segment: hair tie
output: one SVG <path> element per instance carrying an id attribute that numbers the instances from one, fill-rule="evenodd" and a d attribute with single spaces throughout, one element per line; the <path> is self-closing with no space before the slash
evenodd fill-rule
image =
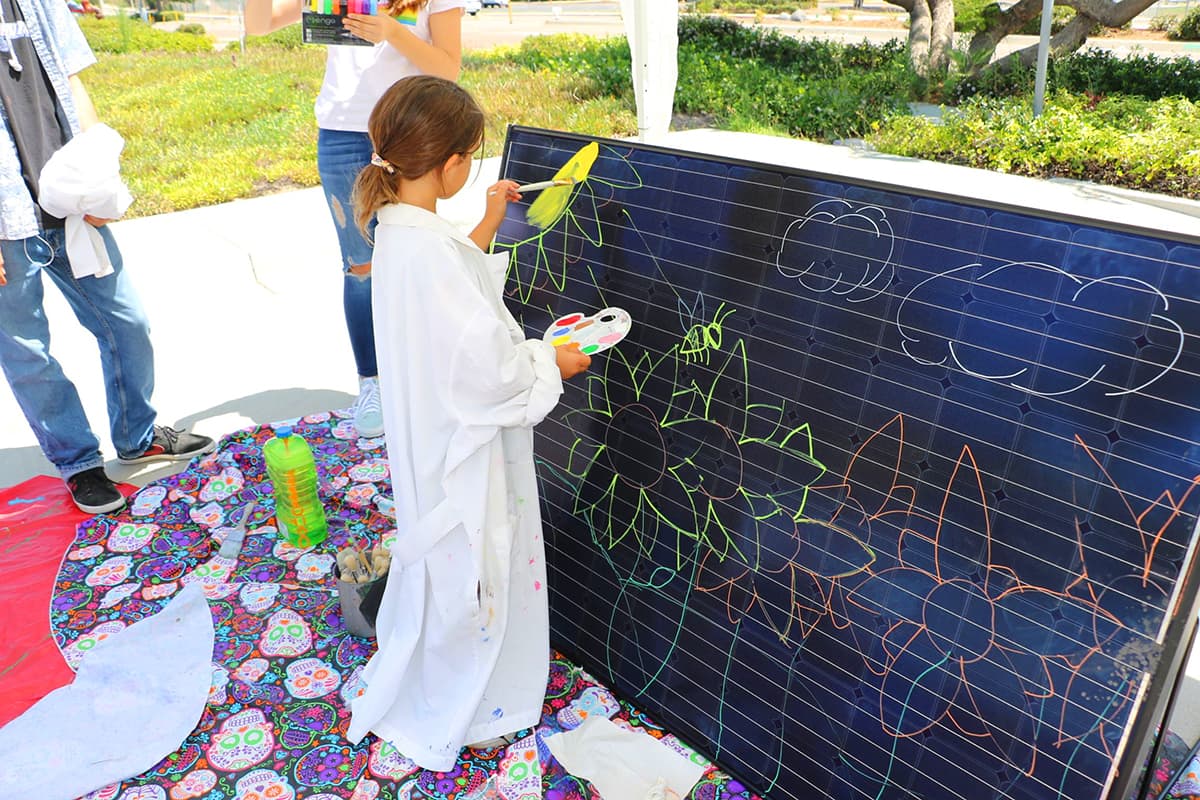
<path id="1" fill-rule="evenodd" d="M 390 174 L 394 174 L 395 170 L 394 166 L 384 159 L 377 153 L 373 152 L 371 156 L 371 164 L 384 169 Z"/>

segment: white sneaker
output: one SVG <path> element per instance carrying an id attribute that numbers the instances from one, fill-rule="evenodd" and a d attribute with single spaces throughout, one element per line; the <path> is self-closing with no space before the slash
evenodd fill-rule
<path id="1" fill-rule="evenodd" d="M 360 379 L 360 391 L 357 399 L 353 407 L 353 419 L 357 432 L 361 437 L 370 438 L 381 436 L 384 432 L 384 428 L 378 379 L 373 377 Z"/>

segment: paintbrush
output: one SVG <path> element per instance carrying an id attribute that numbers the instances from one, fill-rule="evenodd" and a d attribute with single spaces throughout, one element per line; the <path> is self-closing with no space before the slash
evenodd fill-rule
<path id="1" fill-rule="evenodd" d="M 557 187 L 572 186 L 577 182 L 574 178 L 559 179 L 536 182 L 517 186 L 515 190 L 518 193 L 534 192 Z M 497 192 L 493 190 L 487 194 L 493 197 Z"/>
<path id="2" fill-rule="evenodd" d="M 518 186 L 516 190 L 519 193 L 538 191 L 554 187 L 565 186 L 573 186 L 576 182 L 575 178 L 570 178 L 542 181 Z"/>

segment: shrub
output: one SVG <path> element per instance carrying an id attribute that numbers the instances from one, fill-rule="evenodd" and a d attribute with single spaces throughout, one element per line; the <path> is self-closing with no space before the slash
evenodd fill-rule
<path id="1" fill-rule="evenodd" d="M 1187 56 L 1165 57 L 1149 53 L 1138 53 L 1122 57 L 1103 50 L 1089 48 L 1049 62 L 1048 87 L 1092 96 L 1134 95 L 1151 100 L 1175 96 L 1200 101 L 1200 64 Z M 990 70 L 978 76 L 963 79 L 953 87 L 947 98 L 952 102 L 960 102 L 976 95 L 1002 97 L 1028 93 L 1033 89 L 1034 69 L 1017 67 L 1009 70 Z"/>
<path id="2" fill-rule="evenodd" d="M 88 16 L 78 21 L 92 49 L 99 53 L 133 53 L 151 51 L 182 52 L 193 53 L 213 50 L 213 40 L 210 36 L 162 31 L 138 20 L 119 15 L 98 20 Z"/>
<path id="3" fill-rule="evenodd" d="M 157 23 L 166 22 L 184 21 L 184 16 L 183 12 L 175 10 L 153 10 L 150 14 L 152 20 Z"/>
<path id="4" fill-rule="evenodd" d="M 1158 32 L 1164 32 L 1168 34 L 1168 38 L 1173 38 L 1178 28 L 1178 21 L 1175 17 L 1163 14 L 1159 14 L 1150 21 L 1149 29 Z"/>
<path id="5" fill-rule="evenodd" d="M 993 0 L 958 0 L 954 3 L 955 23 L 955 31 L 974 33 L 982 29 L 988 16 L 1001 10 L 999 4 Z"/>
<path id="6" fill-rule="evenodd" d="M 1043 114 L 1034 118 L 1029 98 L 973 98 L 937 124 L 920 117 L 893 116 L 880 125 L 868 140 L 881 151 L 1037 177 L 1067 177 L 1200 199 L 1200 151 L 1193 148 L 1200 128 L 1196 105 L 1184 98 L 1165 98 L 1152 101 L 1134 97 L 1091 98 L 1060 91 L 1048 98 Z"/>
<path id="7" fill-rule="evenodd" d="M 1053 61 L 1050 85 L 1078 93 L 1086 92 L 1096 95 L 1129 94 L 1149 99 L 1178 96 L 1200 101 L 1200 64 L 1186 56 L 1163 57 L 1150 53 L 1138 53 L 1121 57 L 1107 51 L 1090 48 Z"/>
<path id="8" fill-rule="evenodd" d="M 1200 40 L 1200 7 L 1193 10 L 1180 19 L 1178 25 L 1171 35 L 1171 38 L 1180 40 L 1191 41 L 1195 41 Z"/>
<path id="9" fill-rule="evenodd" d="M 859 136 L 869 130 L 872 124 L 901 108 L 906 98 L 909 73 L 903 63 L 903 49 L 892 46 L 876 49 L 866 44 L 851 48 L 829 43 L 804 42 L 798 62 L 807 68 L 793 73 L 761 60 L 696 47 L 693 40 L 679 50 L 680 77 L 675 99 L 678 112 L 711 115 L 724 122 L 735 120 L 743 127 L 748 122 L 807 138 L 830 139 Z M 875 69 L 850 69 L 848 63 L 878 64 Z M 807 70 L 817 60 L 827 65 L 824 70 Z"/>
<path id="10" fill-rule="evenodd" d="M 301 36 L 301 27 L 297 25 L 290 25 L 262 36 L 245 36 L 245 44 L 247 48 L 271 48 L 288 50 L 306 47 Z"/>
<path id="11" fill-rule="evenodd" d="M 870 70 L 891 67 L 904 62 L 905 45 L 897 39 L 878 45 L 864 41 L 860 44 L 844 45 L 835 42 L 813 39 L 799 40 L 772 29 L 747 27 L 728 19 L 712 17 L 680 17 L 678 29 L 680 51 L 687 50 L 739 59 L 751 59 L 794 76 L 827 76 L 844 73 L 847 69 Z"/>
<path id="12" fill-rule="evenodd" d="M 183 23 L 178 26 L 175 32 L 181 34 L 199 35 L 202 36 L 206 34 L 206 31 L 203 25 L 199 23 Z"/>
<path id="13" fill-rule="evenodd" d="M 803 0 L 799 2 L 784 0 L 695 0 L 694 11 L 701 13 L 752 13 L 764 15 L 768 14 L 789 13 L 799 8 L 816 8 L 816 0 Z"/>
<path id="14" fill-rule="evenodd" d="M 527 37 L 515 50 L 505 50 L 510 61 L 533 71 L 547 70 L 571 76 L 581 100 L 603 95 L 632 98 L 631 58 L 627 41 L 623 38 L 614 37 L 599 39 L 578 34 L 558 34 L 546 36 Z"/>

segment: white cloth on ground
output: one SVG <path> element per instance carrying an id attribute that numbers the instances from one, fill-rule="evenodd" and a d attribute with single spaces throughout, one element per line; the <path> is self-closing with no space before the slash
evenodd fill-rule
<path id="1" fill-rule="evenodd" d="M 66 252 L 74 277 L 79 278 L 88 276 L 103 277 L 113 272 L 113 266 L 102 238 L 92 225 L 84 221 L 84 214 L 109 220 L 122 217 L 132 201 L 132 196 L 120 176 L 120 157 L 125 141 L 116 131 L 99 122 L 73 138 L 51 156 L 41 171 L 39 179 L 39 204 L 48 214 L 65 219 Z"/>
<path id="2" fill-rule="evenodd" d="M 103 640 L 83 660 L 73 682 L 52 692 L 0 730 L 0 800 L 71 800 L 115 782 L 144 772 L 178 749 L 200 720 L 211 688 L 214 635 L 211 614 L 199 583 L 184 587 L 163 610 Z"/>
<path id="3" fill-rule="evenodd" d="M 544 741 L 553 755 L 568 772 L 591 782 L 604 800 L 647 800 L 653 790 L 664 788 L 656 785 L 662 778 L 667 788 L 684 798 L 705 772 L 705 767 L 692 761 L 648 734 L 624 730 L 605 717 L 593 714 L 575 729 L 547 737 Z"/>

